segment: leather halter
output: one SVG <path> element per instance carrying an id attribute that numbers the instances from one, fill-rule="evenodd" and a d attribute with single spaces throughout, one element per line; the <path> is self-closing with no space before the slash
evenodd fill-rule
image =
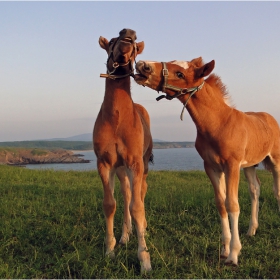
<path id="1" fill-rule="evenodd" d="M 164 83 L 162 87 L 162 92 L 163 92 L 167 95 L 161 95 L 155 99 L 158 101 L 159 101 L 164 98 L 168 99 L 166 100 L 171 100 L 178 97 L 183 95 L 190 94 L 185 103 L 184 104 L 180 117 L 181 120 L 183 120 L 183 115 L 184 109 L 186 106 L 189 100 L 192 96 L 193 95 L 203 87 L 204 83 L 204 80 L 202 84 L 196 87 L 188 88 L 182 88 L 178 87 L 168 84 L 168 77 L 169 73 L 165 62 L 162 62 L 163 67 L 162 72 L 163 77 L 164 79 Z M 172 96 L 167 93 L 166 94 L 166 89 L 169 89 L 176 92 L 173 96 L 172 94 Z"/>
<path id="2" fill-rule="evenodd" d="M 113 58 L 113 51 L 116 44 L 120 39 L 120 37 L 118 37 L 118 38 L 114 43 L 112 47 L 111 51 L 107 59 L 106 68 L 107 66 L 107 74 L 100 74 L 100 77 L 105 78 L 109 78 L 114 80 L 124 78 L 128 76 L 134 76 L 134 71 L 132 57 L 134 54 L 134 62 L 136 57 L 136 52 L 137 46 L 136 48 L 136 43 L 133 44 L 133 50 L 130 58 L 128 62 L 124 63 L 115 62 Z M 130 68 L 130 72 L 126 74 L 122 75 L 112 75 L 117 69 L 117 68 L 125 66 L 129 64 Z M 115 68 L 111 71 L 109 71 L 108 66 L 109 60 L 112 59 L 113 61 L 113 68 Z"/>

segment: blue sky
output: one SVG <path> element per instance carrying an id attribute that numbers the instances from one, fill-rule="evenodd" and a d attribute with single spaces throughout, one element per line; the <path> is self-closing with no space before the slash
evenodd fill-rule
<path id="1" fill-rule="evenodd" d="M 220 76 L 228 88 L 233 103 L 240 111 L 265 111 L 271 113 L 280 123 L 280 38 L 279 34 L 280 18 L 280 2 L 168 2 L 164 1 L 120 2 L 0 2 L 0 101 L 0 141 L 14 141 L 66 137 L 91 132 L 103 99 L 105 80 L 99 77 L 99 73 L 105 73 L 106 52 L 98 44 L 99 35 L 108 38 L 116 37 L 121 29 L 130 28 L 135 30 L 139 41 L 145 41 L 145 51 L 136 59 L 166 61 L 175 60 L 190 60 L 201 55 L 206 63 L 213 59 L 216 63 L 214 72 Z M 147 108 L 151 118 L 153 138 L 171 141 L 194 141 L 196 134 L 195 127 L 186 110 L 183 123 L 179 118 L 182 106 L 178 100 L 156 102 L 157 92 L 144 88 L 132 81 L 132 95 L 134 100 Z"/>

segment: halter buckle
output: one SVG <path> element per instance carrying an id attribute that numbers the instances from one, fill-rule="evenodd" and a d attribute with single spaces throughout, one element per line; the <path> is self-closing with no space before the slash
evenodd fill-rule
<path id="1" fill-rule="evenodd" d="M 168 69 L 167 68 L 163 68 L 162 71 L 163 76 L 168 76 L 169 74 Z"/>
<path id="2" fill-rule="evenodd" d="M 116 69 L 117 68 L 120 66 L 118 62 L 114 62 L 112 66 Z"/>

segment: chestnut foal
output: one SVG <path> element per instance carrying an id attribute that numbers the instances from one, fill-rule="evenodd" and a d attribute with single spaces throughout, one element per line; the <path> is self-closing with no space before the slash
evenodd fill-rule
<path id="1" fill-rule="evenodd" d="M 204 168 L 214 187 L 216 205 L 220 215 L 222 228 L 222 240 L 223 246 L 220 256 L 226 258 L 225 263 L 237 265 L 241 247 L 241 243 L 239 237 L 238 222 L 240 210 L 238 200 L 238 188 L 240 173 L 240 168 L 244 168 L 244 172 L 248 182 L 251 199 L 251 218 L 247 235 L 254 235 L 258 226 L 259 197 L 260 193 L 260 182 L 256 174 L 255 165 L 263 161 L 266 168 L 272 171 L 274 182 L 273 190 L 280 210 L 280 133 L 278 124 L 272 116 L 263 112 L 241 112 L 226 104 L 227 92 L 220 78 L 212 73 L 206 80 L 203 79 L 213 71 L 215 64 L 214 60 L 204 65 L 200 57 L 189 62 L 183 61 L 173 61 L 165 63 L 148 61 L 139 61 L 135 67 L 139 74 L 134 77 L 138 84 L 147 86 L 157 91 L 162 91 L 166 93 L 156 99 L 166 98 L 170 100 L 176 97 L 184 104 L 181 118 L 186 107 L 197 128 L 197 135 L 195 146 L 198 152 L 204 161 Z M 228 215 L 231 221 L 229 226 Z"/>
<path id="2" fill-rule="evenodd" d="M 100 37 L 99 42 L 101 48 L 105 49 L 108 55 L 107 64 L 107 74 L 101 74 L 101 77 L 106 77 L 104 100 L 96 120 L 93 132 L 93 140 L 94 150 L 97 157 L 97 163 L 98 171 L 102 181 L 104 192 L 103 208 L 106 220 L 106 254 L 113 257 L 116 241 L 113 230 L 114 216 L 116 209 L 116 202 L 114 198 L 114 178 L 116 174 L 120 181 L 121 185 L 121 190 L 124 200 L 124 217 L 122 233 L 119 243 L 124 244 L 129 240 L 129 235 L 132 231 L 131 215 L 135 223 L 138 239 L 138 255 L 141 265 L 141 271 L 144 272 L 151 270 L 150 256 L 146 244 L 144 236 L 147 224 L 145 216 L 144 201 L 147 189 L 146 179 L 148 174 L 148 163 L 152 156 L 152 141 L 149 116 L 145 108 L 138 104 L 134 103 L 131 97 L 130 86 L 130 76 L 133 75 L 133 64 L 137 55 L 143 51 L 144 47 L 144 42 L 135 43 L 136 35 L 135 31 L 128 29 L 124 29 L 119 33 L 119 37 L 110 40 Z"/>

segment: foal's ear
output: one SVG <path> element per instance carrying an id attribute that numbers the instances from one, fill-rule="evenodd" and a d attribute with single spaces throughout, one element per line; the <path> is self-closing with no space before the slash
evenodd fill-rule
<path id="1" fill-rule="evenodd" d="M 101 48 L 105 49 L 108 54 L 109 51 L 109 43 L 107 39 L 101 36 L 100 36 L 99 40 L 99 44 Z"/>
<path id="2" fill-rule="evenodd" d="M 144 48 L 144 42 L 142 41 L 143 42 L 136 43 L 137 53 L 137 54 L 141 54 L 143 52 Z"/>
<path id="3" fill-rule="evenodd" d="M 197 79 L 202 78 L 209 75 L 211 73 L 215 66 L 215 62 L 213 59 L 211 62 L 207 63 L 201 67 L 195 69 L 195 78 Z"/>
<path id="4" fill-rule="evenodd" d="M 199 58 L 196 58 L 190 61 L 191 63 L 197 67 L 201 67 L 203 64 L 203 62 L 202 57 L 197 57 Z"/>

